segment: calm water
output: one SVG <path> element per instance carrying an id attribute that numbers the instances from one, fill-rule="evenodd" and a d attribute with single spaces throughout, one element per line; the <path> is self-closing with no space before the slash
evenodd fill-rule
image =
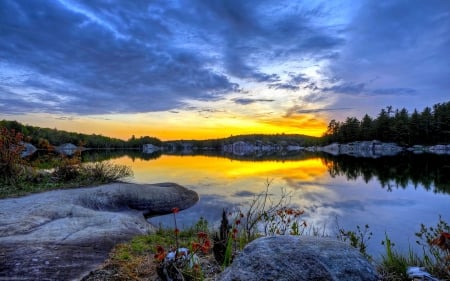
<path id="1" fill-rule="evenodd" d="M 414 247 L 416 239 L 414 233 L 418 231 L 421 223 L 431 226 L 437 224 L 439 214 L 450 223 L 450 157 L 433 155 L 407 155 L 374 159 L 312 155 L 302 155 L 283 160 L 268 159 L 261 161 L 253 161 L 246 159 L 232 159 L 214 156 L 190 156 L 162 155 L 155 159 L 149 157 L 142 159 L 138 154 L 117 156 L 111 161 L 131 166 L 134 172 L 134 177 L 131 181 L 141 183 L 175 182 L 194 190 L 200 195 L 200 202 L 195 206 L 178 214 L 179 221 L 188 226 L 196 222 L 200 217 L 204 217 L 211 223 L 218 222 L 223 208 L 229 208 L 235 205 L 244 205 L 252 199 L 253 195 L 263 191 L 267 180 L 272 180 L 271 189 L 275 195 L 283 188 L 292 193 L 292 203 L 305 210 L 304 218 L 309 225 L 325 230 L 328 234 L 336 235 L 336 217 L 340 226 L 346 229 L 355 229 L 356 225 L 369 225 L 373 235 L 369 243 L 369 251 L 376 256 L 382 252 L 381 242 L 386 232 L 400 251 L 406 251 L 410 245 Z M 150 219 L 151 223 L 172 226 L 172 217 L 168 215 Z"/>

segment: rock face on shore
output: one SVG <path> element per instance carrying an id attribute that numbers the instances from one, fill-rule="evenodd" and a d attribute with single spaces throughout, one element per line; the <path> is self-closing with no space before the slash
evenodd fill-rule
<path id="1" fill-rule="evenodd" d="M 170 213 L 173 207 L 185 209 L 195 204 L 198 200 L 198 196 L 195 192 L 173 183 L 149 184 L 145 185 L 121 183 L 116 183 L 97 187 L 52 191 L 19 198 L 15 198 L 0 200 L 0 279 L 9 279 L 20 278 L 24 280 L 78 280 L 103 262 L 114 245 L 120 242 L 128 240 L 135 235 L 148 233 L 153 227 L 147 222 L 144 216 L 155 214 Z"/>
<path id="2" fill-rule="evenodd" d="M 374 281 L 378 280 L 376 272 L 371 264 L 355 249 L 344 243 L 335 240 L 324 238 L 301 236 L 271 236 L 257 239 L 246 246 L 243 251 L 223 273 L 219 277 L 220 281 L 262 281 L 266 280 L 295 281 L 325 280 L 342 281 Z"/>
<path id="3" fill-rule="evenodd" d="M 375 158 L 383 156 L 393 156 L 403 151 L 403 148 L 394 143 L 384 143 L 379 141 L 373 140 L 375 141 L 360 141 L 343 144 L 333 143 L 329 145 L 322 147 L 317 147 L 312 150 L 316 151 L 320 151 L 328 153 L 334 155 L 339 155 L 343 154 L 358 157 L 366 157 Z"/>

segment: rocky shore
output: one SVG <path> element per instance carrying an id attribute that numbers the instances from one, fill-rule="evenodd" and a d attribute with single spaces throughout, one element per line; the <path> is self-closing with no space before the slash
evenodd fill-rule
<path id="1" fill-rule="evenodd" d="M 102 263 L 107 257 L 113 246 L 120 242 L 131 239 L 135 235 L 148 233 L 153 230 L 152 226 L 146 221 L 145 216 L 159 214 L 170 213 L 172 208 L 186 209 L 198 202 L 198 196 L 195 192 L 173 183 L 148 184 L 144 185 L 124 183 L 115 183 L 97 187 L 51 191 L 19 198 L 13 198 L 0 200 L 0 280 L 77 280 Z"/>
<path id="2" fill-rule="evenodd" d="M 375 140 L 370 141 L 358 141 L 342 144 L 334 143 L 324 146 L 314 146 L 304 147 L 298 144 L 292 143 L 288 144 L 266 143 L 260 141 L 252 142 L 248 142 L 240 141 L 229 144 L 224 144 L 221 149 L 224 153 L 238 156 L 261 155 L 267 155 L 277 153 L 293 153 L 302 151 L 317 152 L 323 152 L 335 155 L 341 155 L 343 154 L 358 157 L 365 157 L 376 158 L 384 156 L 393 156 L 403 151 L 408 151 L 416 153 L 450 154 L 450 145 L 439 145 L 429 146 L 415 145 L 411 147 L 402 147 L 395 143 L 386 143 Z"/>

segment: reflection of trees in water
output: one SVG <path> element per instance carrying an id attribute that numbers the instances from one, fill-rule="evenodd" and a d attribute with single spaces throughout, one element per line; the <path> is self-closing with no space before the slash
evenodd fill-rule
<path id="1" fill-rule="evenodd" d="M 116 159 L 118 158 L 125 157 L 125 156 L 130 158 L 134 161 L 135 159 L 150 160 L 156 159 L 161 156 L 161 152 L 156 152 L 151 154 L 143 153 L 139 150 L 135 149 L 91 149 L 82 151 L 81 156 L 81 161 L 85 163 L 86 162 L 98 162 Z M 37 160 L 41 163 L 47 162 L 52 163 L 56 159 L 63 157 L 60 153 L 54 151 L 50 151 L 40 150 L 27 159 L 33 162 Z M 70 158 L 75 156 L 74 155 L 67 155 L 63 156 Z"/>
<path id="2" fill-rule="evenodd" d="M 360 158 L 343 155 L 333 156 L 327 154 L 321 155 L 324 164 L 326 165 L 331 176 L 346 176 L 348 180 L 355 180 L 361 176 L 367 182 L 373 178 L 377 178 L 383 188 L 390 190 L 393 188 L 405 188 L 411 183 L 416 187 L 421 184 L 426 190 L 430 190 L 434 187 L 433 192 L 447 193 L 450 194 L 450 156 L 446 155 L 424 154 L 417 155 L 409 153 L 405 153 L 397 156 L 389 157 L 383 157 L 375 159 L 369 158 Z"/>
<path id="3" fill-rule="evenodd" d="M 395 156 L 376 158 L 370 158 L 354 157 L 346 155 L 335 156 L 324 153 L 299 152 L 282 155 L 278 154 L 266 155 L 256 155 L 240 156 L 225 154 L 209 151 L 201 151 L 203 152 L 188 154 L 191 156 L 202 156 L 218 158 L 226 158 L 241 161 L 253 161 L 257 162 L 264 161 L 299 161 L 317 158 L 321 158 L 324 165 L 326 165 L 331 176 L 345 176 L 349 180 L 355 180 L 360 177 L 367 182 L 372 179 L 377 178 L 383 188 L 390 190 L 394 188 L 405 188 L 412 183 L 415 187 L 422 185 L 427 190 L 432 190 L 437 192 L 450 194 L 450 155 L 420 154 L 405 153 Z M 133 161 L 137 159 L 150 161 L 159 158 L 162 152 L 156 152 L 152 154 L 143 153 L 139 150 L 128 150 L 87 150 L 82 152 L 82 162 L 90 162 L 103 161 L 125 157 L 130 157 Z M 44 153 L 42 151 L 32 157 L 42 159 Z M 182 158 L 183 154 L 171 153 L 169 155 L 178 155 Z M 51 157 L 57 157 L 58 153 L 53 153 Z"/>
<path id="4" fill-rule="evenodd" d="M 147 160 L 151 160 L 159 158 L 161 156 L 161 152 L 158 151 L 154 153 L 148 154 L 150 153 L 143 153 L 142 151 L 134 149 L 129 149 L 121 150 L 123 149 L 115 150 L 87 150 L 82 153 L 82 162 L 94 162 L 110 160 L 120 158 L 126 156 L 130 158 L 134 161 L 136 159 Z"/>

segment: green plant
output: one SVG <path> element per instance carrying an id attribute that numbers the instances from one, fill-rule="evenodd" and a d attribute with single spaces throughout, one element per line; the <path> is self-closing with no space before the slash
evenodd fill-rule
<path id="1" fill-rule="evenodd" d="M 157 269 L 158 276 L 163 280 L 167 281 L 190 280 L 202 280 L 202 274 L 198 259 L 197 253 L 200 252 L 207 254 L 211 248 L 211 244 L 207 232 L 198 232 L 197 234 L 196 241 L 191 241 L 190 250 L 184 248 L 180 248 L 180 244 L 179 237 L 180 231 L 177 227 L 176 215 L 180 209 L 174 207 L 172 211 L 174 219 L 174 223 L 175 229 L 174 228 L 175 240 L 175 248 L 168 251 L 161 245 L 157 245 L 156 249 L 156 253 L 154 256 L 155 260 L 158 262 Z"/>
<path id="2" fill-rule="evenodd" d="M 57 180 L 62 181 L 70 181 L 75 179 L 80 176 L 81 164 L 81 151 L 77 150 L 71 157 L 61 154 L 59 158 L 59 162 L 54 171 L 53 175 Z"/>
<path id="3" fill-rule="evenodd" d="M 384 281 L 408 281 L 410 280 L 407 274 L 407 269 L 411 266 L 424 267 L 425 265 L 422 258 L 418 255 L 410 248 L 409 249 L 407 254 L 403 254 L 396 251 L 394 249 L 395 244 L 390 240 L 387 234 L 385 234 L 385 240 L 382 241 L 382 245 L 384 245 L 385 249 L 385 254 L 381 256 L 383 257 L 377 268 Z"/>
<path id="4" fill-rule="evenodd" d="M 369 229 L 369 225 L 366 224 L 363 230 L 358 224 L 356 227 L 356 231 L 350 230 L 345 230 L 339 227 L 338 223 L 338 233 L 337 238 L 343 242 L 347 242 L 353 247 L 359 250 L 360 253 L 369 260 L 372 260 L 372 257 L 368 254 L 367 250 L 368 242 L 371 238 L 373 234 Z M 386 236 L 387 242 L 388 240 L 390 244 L 390 239 L 389 241 Z"/>
<path id="5" fill-rule="evenodd" d="M 416 237 L 420 239 L 415 242 L 419 245 L 422 246 L 425 265 L 430 272 L 438 277 L 450 279 L 450 225 L 439 216 L 437 225 L 428 227 L 423 224 L 421 224 L 420 230 L 416 233 Z"/>

